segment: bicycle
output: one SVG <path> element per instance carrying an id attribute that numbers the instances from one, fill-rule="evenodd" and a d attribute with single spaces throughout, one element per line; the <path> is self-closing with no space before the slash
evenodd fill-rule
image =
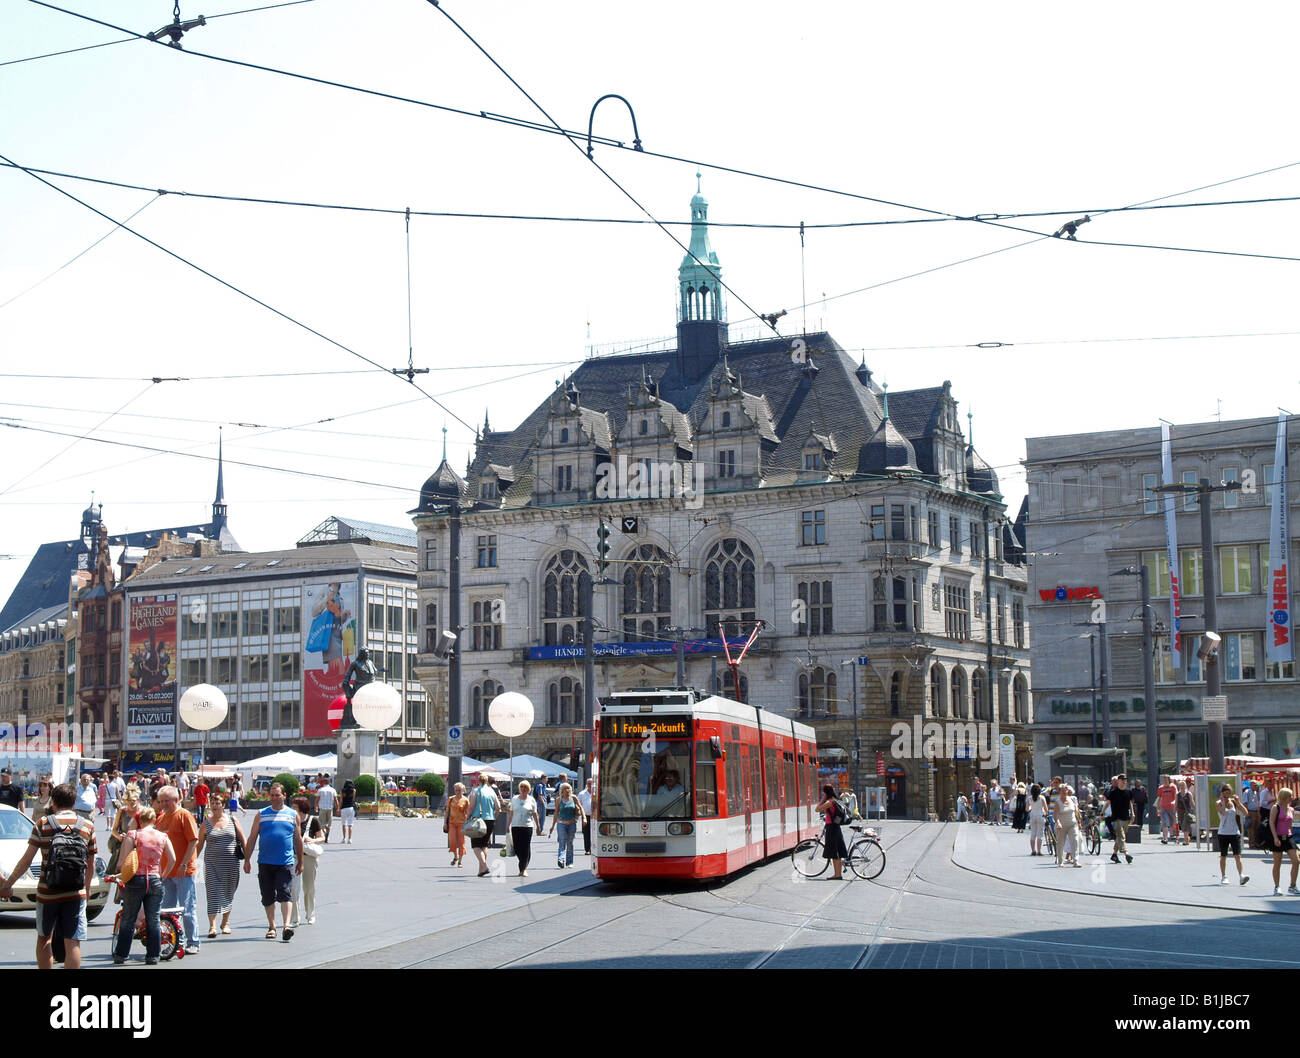
<path id="1" fill-rule="evenodd" d="M 182 908 L 160 910 L 160 951 L 159 956 L 162 961 L 167 961 L 174 957 L 179 961 L 185 957 L 184 937 L 182 919 Z M 147 943 L 146 932 L 142 914 L 138 914 L 133 939 Z M 119 908 L 115 917 L 111 937 L 114 947 L 121 927 L 122 910 Z"/>
<path id="2" fill-rule="evenodd" d="M 848 854 L 845 861 L 856 876 L 865 880 L 876 878 L 884 869 L 886 858 L 875 831 L 868 829 L 862 834 L 863 826 L 857 823 L 848 825 L 856 834 L 848 849 Z M 791 853 L 792 862 L 797 873 L 806 878 L 814 878 L 824 873 L 830 861 L 822 855 L 824 847 L 824 828 L 819 837 L 802 840 Z"/>
<path id="3" fill-rule="evenodd" d="M 1055 823 L 1054 818 L 1049 816 L 1044 827 L 1044 840 L 1047 850 L 1046 854 L 1055 858 L 1056 852 L 1056 844 Z"/>
<path id="4" fill-rule="evenodd" d="M 1085 819 L 1084 832 L 1084 841 L 1089 855 L 1101 855 L 1102 840 L 1098 816 L 1090 813 Z"/>

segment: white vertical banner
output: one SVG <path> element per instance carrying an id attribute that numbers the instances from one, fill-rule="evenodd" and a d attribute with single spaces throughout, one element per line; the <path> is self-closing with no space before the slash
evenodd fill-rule
<path id="1" fill-rule="evenodd" d="M 1288 469 L 1287 442 L 1287 415 L 1280 412 L 1278 419 L 1274 461 L 1274 476 L 1271 518 L 1267 602 L 1266 659 L 1269 664 L 1294 661 L 1294 647 L 1290 627 Z"/>
<path id="2" fill-rule="evenodd" d="M 1170 622 L 1171 634 L 1170 641 L 1171 661 L 1174 671 L 1179 671 L 1181 664 L 1181 588 L 1180 579 L 1181 569 L 1178 552 L 1176 524 L 1176 501 L 1174 493 L 1167 493 L 1164 497 L 1167 560 L 1170 580 Z M 1161 423 L 1162 485 L 1174 484 L 1169 423 Z"/>

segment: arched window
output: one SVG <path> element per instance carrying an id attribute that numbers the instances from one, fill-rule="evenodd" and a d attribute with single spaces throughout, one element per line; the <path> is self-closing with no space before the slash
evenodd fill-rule
<path id="1" fill-rule="evenodd" d="M 890 685 L 890 716 L 897 717 L 901 715 L 902 694 L 901 685 L 901 676 L 897 671 L 891 676 Z"/>
<path id="2" fill-rule="evenodd" d="M 671 614 L 671 578 L 667 554 L 657 546 L 645 544 L 634 548 L 626 557 L 622 579 L 622 624 L 624 641 L 652 640 L 669 627 Z"/>
<path id="3" fill-rule="evenodd" d="M 945 701 L 945 674 L 942 665 L 934 664 L 930 669 L 929 692 L 929 715 L 936 718 L 940 718 L 946 716 Z"/>
<path id="4" fill-rule="evenodd" d="M 589 575 L 586 559 L 575 550 L 566 549 L 553 556 L 547 564 L 542 587 L 543 636 L 545 645 L 572 645 L 580 639 L 579 624 L 580 577 Z"/>
<path id="5" fill-rule="evenodd" d="M 553 726 L 572 726 L 578 723 L 583 707 L 582 685 L 579 681 L 566 676 L 552 683 L 548 687 L 548 703 L 547 722 Z"/>
<path id="6" fill-rule="evenodd" d="M 968 703 L 966 695 L 966 681 L 965 674 L 960 666 L 954 666 L 951 677 L 951 703 L 950 716 L 961 719 L 969 719 Z"/>
<path id="7" fill-rule="evenodd" d="M 639 422 L 638 433 L 643 436 L 648 434 L 648 420 L 643 418 L 638 421 Z"/>
<path id="8" fill-rule="evenodd" d="M 723 627 L 728 637 L 747 635 L 755 618 L 755 562 L 752 550 L 743 542 L 735 538 L 725 538 L 712 545 L 707 554 L 704 572 L 704 618 L 708 637 L 718 636 Z"/>
<path id="9" fill-rule="evenodd" d="M 479 684 L 474 685 L 471 692 L 470 728 L 482 728 L 488 726 L 488 708 L 492 700 L 502 692 L 502 685 L 491 679 L 485 679 Z"/>
<path id="10" fill-rule="evenodd" d="M 1022 675 L 1016 674 L 1013 685 L 1013 698 L 1015 723 L 1028 723 L 1028 695 L 1026 681 Z"/>
<path id="11" fill-rule="evenodd" d="M 837 689 L 837 677 L 834 670 L 817 667 L 808 672 L 800 673 L 798 680 L 798 703 L 800 715 L 807 717 L 819 715 L 834 715 L 838 713 Z"/>
<path id="12" fill-rule="evenodd" d="M 568 443 L 569 439 L 569 429 L 566 427 L 562 427 L 560 431 L 559 439 L 560 443 Z"/>
<path id="13" fill-rule="evenodd" d="M 988 719 L 986 712 L 987 705 L 985 691 L 986 677 L 983 669 L 977 667 L 972 675 L 971 684 L 971 694 L 974 717 L 978 721 Z"/>
<path id="14" fill-rule="evenodd" d="M 721 418 L 721 425 L 723 428 L 727 428 L 731 426 L 731 415 L 730 411 L 723 411 Z"/>

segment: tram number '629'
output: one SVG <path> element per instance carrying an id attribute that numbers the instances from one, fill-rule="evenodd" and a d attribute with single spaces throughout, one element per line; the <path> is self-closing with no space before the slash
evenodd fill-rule
<path id="1" fill-rule="evenodd" d="M 601 842 L 599 846 L 599 853 L 606 853 L 617 854 L 620 850 L 618 843 L 614 842 Z"/>

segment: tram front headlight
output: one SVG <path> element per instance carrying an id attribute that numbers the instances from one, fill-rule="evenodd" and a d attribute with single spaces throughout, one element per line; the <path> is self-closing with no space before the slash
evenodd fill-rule
<path id="1" fill-rule="evenodd" d="M 667 828 L 668 834 L 676 836 L 689 835 L 693 833 L 694 828 L 692 823 L 688 822 L 675 822 L 669 824 Z"/>
<path id="2" fill-rule="evenodd" d="M 611 837 L 617 837 L 622 836 L 623 830 L 622 824 L 618 823 L 601 823 L 599 826 L 599 833 L 604 836 Z"/>

